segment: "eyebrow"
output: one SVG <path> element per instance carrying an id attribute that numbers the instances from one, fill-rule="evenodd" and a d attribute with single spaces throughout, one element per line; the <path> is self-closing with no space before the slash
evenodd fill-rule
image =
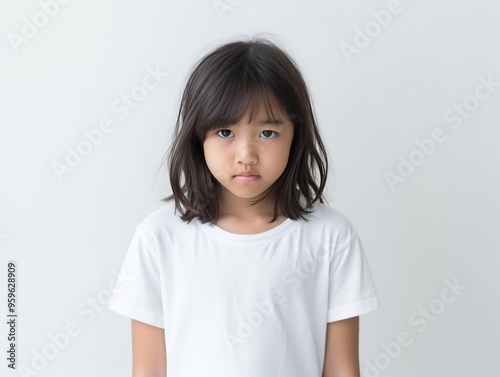
<path id="1" fill-rule="evenodd" d="M 256 122 L 261 125 L 270 125 L 268 124 L 279 126 L 283 126 L 284 124 L 284 122 L 280 120 L 276 119 L 266 119 Z"/>

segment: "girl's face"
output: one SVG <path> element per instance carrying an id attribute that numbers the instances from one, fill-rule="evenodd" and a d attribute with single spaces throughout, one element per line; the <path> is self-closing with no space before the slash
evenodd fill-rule
<path id="1" fill-rule="evenodd" d="M 248 202 L 261 196 L 283 173 L 287 164 L 294 131 L 292 122 L 281 116 L 276 115 L 276 122 L 269 121 L 264 107 L 262 106 L 257 117 L 249 124 L 247 115 L 240 123 L 208 132 L 203 143 L 204 156 L 208 167 L 211 173 L 221 185 L 221 195 L 226 195 L 225 199 Z M 252 177 L 241 177 L 246 174 Z"/>

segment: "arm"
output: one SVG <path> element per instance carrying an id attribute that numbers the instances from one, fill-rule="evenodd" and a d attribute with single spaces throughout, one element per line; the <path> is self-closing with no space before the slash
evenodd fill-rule
<path id="1" fill-rule="evenodd" d="M 359 377 L 360 373 L 358 347 L 359 327 L 359 316 L 333 322 L 327 324 L 327 329 L 325 357 L 323 373 L 322 377 Z"/>
<path id="2" fill-rule="evenodd" d="M 166 349 L 164 333 L 164 329 L 149 325 L 132 319 L 132 346 L 133 356 L 132 377 L 166 377 Z"/>

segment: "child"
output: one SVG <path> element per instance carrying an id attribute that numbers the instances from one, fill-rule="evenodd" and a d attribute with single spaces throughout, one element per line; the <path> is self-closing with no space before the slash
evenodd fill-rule
<path id="1" fill-rule="evenodd" d="M 168 203 L 145 218 L 137 227 L 120 272 L 125 283 L 116 285 L 108 308 L 132 319 L 133 376 L 204 377 L 305 377 L 359 376 L 358 337 L 360 315 L 379 308 L 379 301 L 364 250 L 356 229 L 343 214 L 323 203 L 323 193 L 328 171 L 327 155 L 315 121 L 306 84 L 293 60 L 273 43 L 261 38 L 248 41 L 236 41 L 220 46 L 199 61 L 186 84 L 168 161 L 172 196 L 162 199 Z"/>

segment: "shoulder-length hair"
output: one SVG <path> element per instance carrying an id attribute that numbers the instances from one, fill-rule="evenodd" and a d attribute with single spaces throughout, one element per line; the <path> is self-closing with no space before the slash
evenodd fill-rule
<path id="1" fill-rule="evenodd" d="M 200 59 L 188 79 L 182 98 L 172 142 L 168 152 L 168 167 L 172 194 L 161 201 L 175 200 L 175 207 L 181 214 L 181 219 L 189 223 L 194 217 L 203 223 L 215 223 L 219 215 L 218 199 L 220 184 L 210 172 L 204 159 L 203 144 L 207 132 L 239 122 L 250 107 L 249 122 L 263 102 L 266 106 L 267 114 L 272 113 L 272 108 L 275 103 L 279 111 L 293 123 L 294 132 L 287 165 L 283 173 L 267 191 L 266 195 L 251 204 L 255 205 L 269 196 L 275 201 L 274 215 L 270 223 L 275 221 L 280 213 L 293 220 L 300 218 L 307 220 L 304 216 L 318 199 L 323 204 L 323 194 L 328 172 L 328 157 L 313 114 L 309 93 L 304 80 L 296 64 L 288 54 L 268 40 L 256 37 L 252 40 L 231 42 L 220 46 Z M 316 169 L 319 173 L 319 182 L 316 176 Z"/>

